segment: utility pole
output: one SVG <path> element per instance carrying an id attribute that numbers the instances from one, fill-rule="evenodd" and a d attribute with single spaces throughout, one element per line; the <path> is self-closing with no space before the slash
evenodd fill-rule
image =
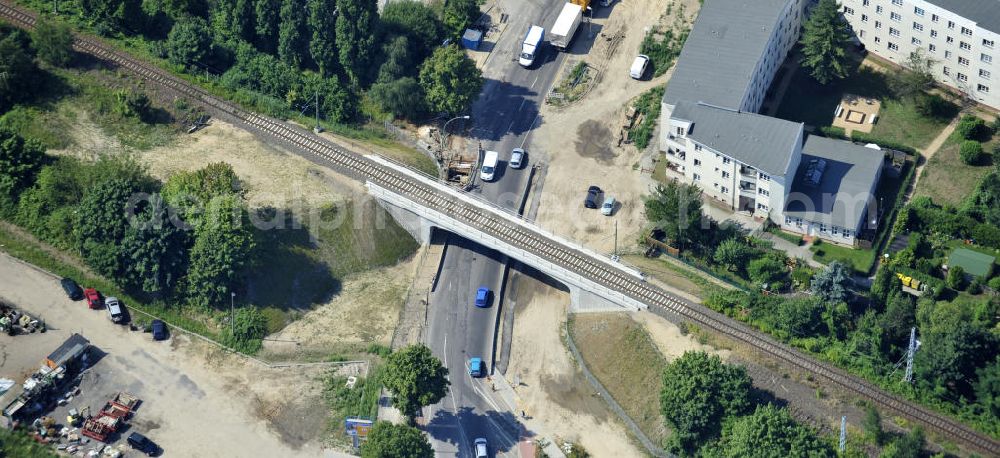
<path id="1" fill-rule="evenodd" d="M 618 230 L 618 223 L 616 218 L 615 222 L 614 241 L 614 254 L 617 258 L 618 254 L 617 250 Z"/>
<path id="2" fill-rule="evenodd" d="M 839 451 L 842 453 L 846 450 L 846 416 L 842 416 L 840 431 L 839 442 Z"/>
<path id="3" fill-rule="evenodd" d="M 234 304 L 235 292 L 231 292 L 231 336 L 232 334 L 235 338 L 235 321 Z"/>
<path id="4" fill-rule="evenodd" d="M 917 342 L 915 336 L 915 327 L 912 327 L 910 337 L 907 354 L 906 369 L 904 379 L 904 381 L 908 383 L 912 382 L 913 368 L 913 362 L 914 354 L 917 348 Z"/>

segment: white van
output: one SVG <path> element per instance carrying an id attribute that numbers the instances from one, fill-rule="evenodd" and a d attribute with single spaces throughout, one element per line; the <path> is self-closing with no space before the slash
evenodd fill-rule
<path id="1" fill-rule="evenodd" d="M 522 44 L 522 49 L 519 58 L 519 64 L 526 68 L 530 67 L 539 53 L 544 35 L 544 29 L 541 27 L 533 24 L 529 29 Z"/>
<path id="2" fill-rule="evenodd" d="M 480 178 L 484 181 L 488 182 L 494 180 L 494 178 L 499 159 L 499 154 L 495 151 L 486 151 L 480 172 Z"/>

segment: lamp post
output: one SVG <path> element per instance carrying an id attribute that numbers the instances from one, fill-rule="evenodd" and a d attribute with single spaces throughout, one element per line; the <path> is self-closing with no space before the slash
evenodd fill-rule
<path id="1" fill-rule="evenodd" d="M 231 335 L 235 336 L 235 321 L 234 304 L 235 292 L 231 292 Z"/>
<path id="2" fill-rule="evenodd" d="M 472 117 L 468 115 L 454 117 L 446 122 L 443 127 L 439 133 L 439 153 L 443 151 L 444 146 L 444 142 L 447 138 L 447 128 L 450 123 L 456 120 L 461 119 L 467 120 Z"/>

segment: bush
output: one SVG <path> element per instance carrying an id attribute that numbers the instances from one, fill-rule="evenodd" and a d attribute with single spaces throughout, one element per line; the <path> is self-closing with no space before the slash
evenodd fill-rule
<path id="1" fill-rule="evenodd" d="M 966 115 L 961 120 L 956 129 L 963 139 L 970 140 L 984 141 L 988 139 L 991 134 L 990 129 L 984 120 L 978 117 L 971 115 Z"/>
<path id="2" fill-rule="evenodd" d="M 960 157 L 963 163 L 970 165 L 978 165 L 983 160 L 983 149 L 981 143 L 975 140 L 964 140 L 960 147 Z"/>
<path id="3" fill-rule="evenodd" d="M 848 137 L 844 128 L 833 126 L 820 126 L 820 132 L 825 136 L 829 138 L 834 138 L 847 140 Z"/>
<path id="4" fill-rule="evenodd" d="M 988 285 L 990 289 L 994 290 L 994 292 L 1000 292 L 1000 275 L 989 280 Z"/>
<path id="5" fill-rule="evenodd" d="M 915 156 L 918 152 L 914 148 L 895 141 L 879 138 L 867 133 L 861 132 L 856 130 L 851 133 L 851 140 L 856 142 L 869 143 L 874 143 L 880 146 L 880 147 L 904 152 Z"/>
<path id="6" fill-rule="evenodd" d="M 938 95 L 923 93 L 916 98 L 916 109 L 922 116 L 940 119 L 947 119 L 953 117 L 959 108 Z"/>
<path id="7" fill-rule="evenodd" d="M 236 310 L 234 322 L 224 327 L 221 336 L 221 342 L 225 345 L 238 351 L 254 355 L 262 347 L 262 339 L 267 333 L 267 319 L 263 313 L 255 307 L 245 307 Z"/>
<path id="8" fill-rule="evenodd" d="M 948 273 L 946 279 L 946 285 L 950 288 L 955 290 L 959 290 L 963 289 L 965 279 L 964 278 L 964 269 L 959 266 L 949 266 Z"/>

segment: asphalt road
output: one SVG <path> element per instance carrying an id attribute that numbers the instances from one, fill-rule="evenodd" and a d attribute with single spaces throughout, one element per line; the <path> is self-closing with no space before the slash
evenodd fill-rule
<path id="1" fill-rule="evenodd" d="M 503 255 L 456 236 L 451 236 L 443 259 L 437 286 L 431 297 L 426 342 L 450 371 L 451 388 L 448 397 L 425 411 L 426 427 L 438 456 L 474 456 L 473 441 L 480 436 L 488 439 L 491 453 L 515 456 L 519 429 L 515 416 L 492 400 L 490 383 L 484 379 L 472 379 L 468 374 L 467 362 L 470 357 L 481 357 L 492 374 L 494 342 L 502 298 L 494 294 L 489 308 L 481 309 L 472 305 L 476 289 L 483 285 L 495 293 L 500 290 L 506 260 Z M 483 71 L 486 81 L 482 92 L 472 108 L 472 125 L 465 133 L 472 148 L 498 151 L 501 161 L 494 181 L 485 183 L 477 180 L 474 192 L 484 199 L 515 211 L 519 207 L 531 175 L 528 168 L 540 158 L 528 150 L 528 167 L 518 170 L 508 167 L 511 149 L 529 145 L 531 131 L 537 126 L 540 108 L 565 56 L 547 45 L 531 68 L 523 68 L 517 62 L 521 42 L 531 24 L 537 24 L 550 29 L 564 2 L 560 0 L 508 0 L 501 5 L 509 16 L 509 24 L 495 45 Z"/>

